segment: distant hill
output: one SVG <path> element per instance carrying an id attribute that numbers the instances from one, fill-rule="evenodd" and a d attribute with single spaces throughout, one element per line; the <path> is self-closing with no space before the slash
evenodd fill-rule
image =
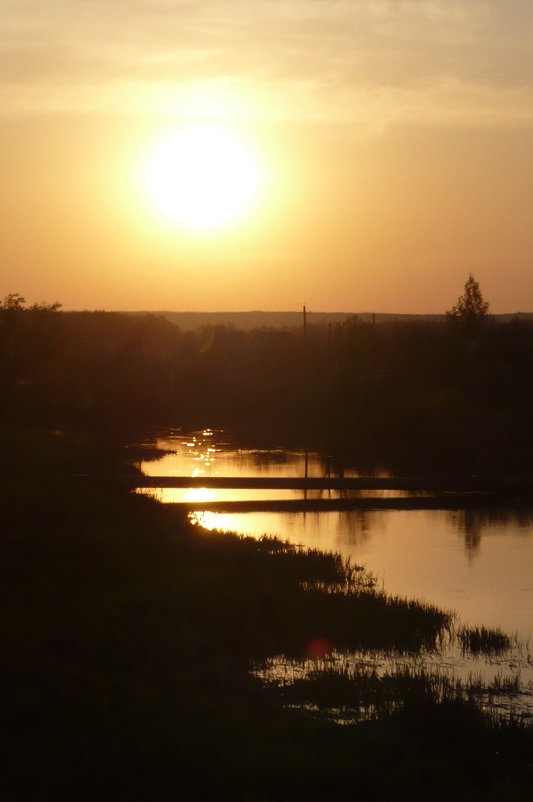
<path id="1" fill-rule="evenodd" d="M 302 325 L 302 312 L 266 312 L 260 311 L 238 312 L 189 312 L 154 311 L 150 312 L 137 312 L 131 314 L 156 314 L 164 317 L 184 331 L 193 331 L 206 326 L 230 326 L 240 330 L 249 330 L 259 328 L 272 329 L 295 328 Z M 445 315 L 438 315 L 381 313 L 315 312 L 307 312 L 307 321 L 309 325 L 319 325 L 338 324 L 355 317 L 362 322 L 379 324 L 391 322 L 438 322 L 444 319 Z M 533 321 L 533 313 L 520 313 L 490 316 L 499 322 L 508 322 L 514 318 Z"/>

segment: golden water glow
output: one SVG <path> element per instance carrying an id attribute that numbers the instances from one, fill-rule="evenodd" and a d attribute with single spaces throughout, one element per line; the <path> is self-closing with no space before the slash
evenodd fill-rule
<path id="1" fill-rule="evenodd" d="M 192 125 L 183 128 L 159 143 L 149 160 L 146 171 L 146 183 L 150 194 L 158 209 L 168 218 L 187 227 L 202 229 L 223 226 L 236 218 L 243 216 L 250 208 L 258 193 L 260 182 L 260 170 L 257 162 L 245 145 L 236 135 L 221 127 L 213 125 Z"/>
<path id="2" fill-rule="evenodd" d="M 204 488 L 191 488 L 187 489 L 184 495 L 184 501 L 188 503 L 203 503 L 208 502 L 214 500 L 215 494 L 212 489 Z"/>

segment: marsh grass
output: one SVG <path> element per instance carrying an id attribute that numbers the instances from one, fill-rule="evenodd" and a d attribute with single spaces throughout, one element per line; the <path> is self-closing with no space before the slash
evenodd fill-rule
<path id="1" fill-rule="evenodd" d="M 500 655 L 506 653 L 512 646 L 514 640 L 500 629 L 490 629 L 483 627 L 470 628 L 463 626 L 457 630 L 456 636 L 464 653 L 469 653 L 473 655 Z"/>
<path id="2" fill-rule="evenodd" d="M 422 704 L 428 705 L 471 704 L 501 718 L 517 718 L 525 721 L 531 718 L 531 713 L 520 712 L 516 704 L 523 690 L 518 675 L 508 676 L 499 673 L 488 683 L 479 675 L 470 675 L 465 681 L 448 671 L 403 665 L 389 671 L 361 663 L 349 666 L 340 663 L 301 671 L 291 679 L 266 680 L 266 687 L 271 691 L 279 692 L 287 706 L 313 707 L 315 715 L 341 718 L 344 723 L 386 718 L 399 710 Z"/>
<path id="3" fill-rule="evenodd" d="M 307 676 L 283 687 L 282 692 L 283 698 L 292 703 L 314 702 L 321 708 L 340 707 L 347 711 L 352 711 L 356 718 L 380 717 L 391 714 L 400 706 L 407 704 L 412 700 L 436 703 L 447 701 L 457 701 L 460 697 L 461 685 L 443 673 L 429 673 L 423 670 L 414 668 L 402 668 L 390 673 L 380 674 L 376 668 L 358 667 L 351 670 L 319 670 L 312 672 Z"/>

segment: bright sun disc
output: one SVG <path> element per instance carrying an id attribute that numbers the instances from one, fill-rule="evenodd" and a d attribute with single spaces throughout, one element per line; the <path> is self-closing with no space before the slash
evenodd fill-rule
<path id="1" fill-rule="evenodd" d="M 195 126 L 183 129 L 163 142 L 157 149 L 148 164 L 147 177 L 148 188 L 158 208 L 167 216 L 178 223 L 195 228 L 206 228 L 224 225 L 248 210 L 257 192 L 259 181 L 259 172 L 253 157 L 235 136 L 220 128 Z"/>

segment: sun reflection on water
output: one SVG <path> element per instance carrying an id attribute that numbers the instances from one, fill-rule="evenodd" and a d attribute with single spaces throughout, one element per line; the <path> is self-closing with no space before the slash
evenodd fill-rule
<path id="1" fill-rule="evenodd" d="M 204 503 L 213 501 L 216 493 L 212 490 L 207 488 L 189 488 L 184 491 L 184 501 L 191 503 Z"/>

